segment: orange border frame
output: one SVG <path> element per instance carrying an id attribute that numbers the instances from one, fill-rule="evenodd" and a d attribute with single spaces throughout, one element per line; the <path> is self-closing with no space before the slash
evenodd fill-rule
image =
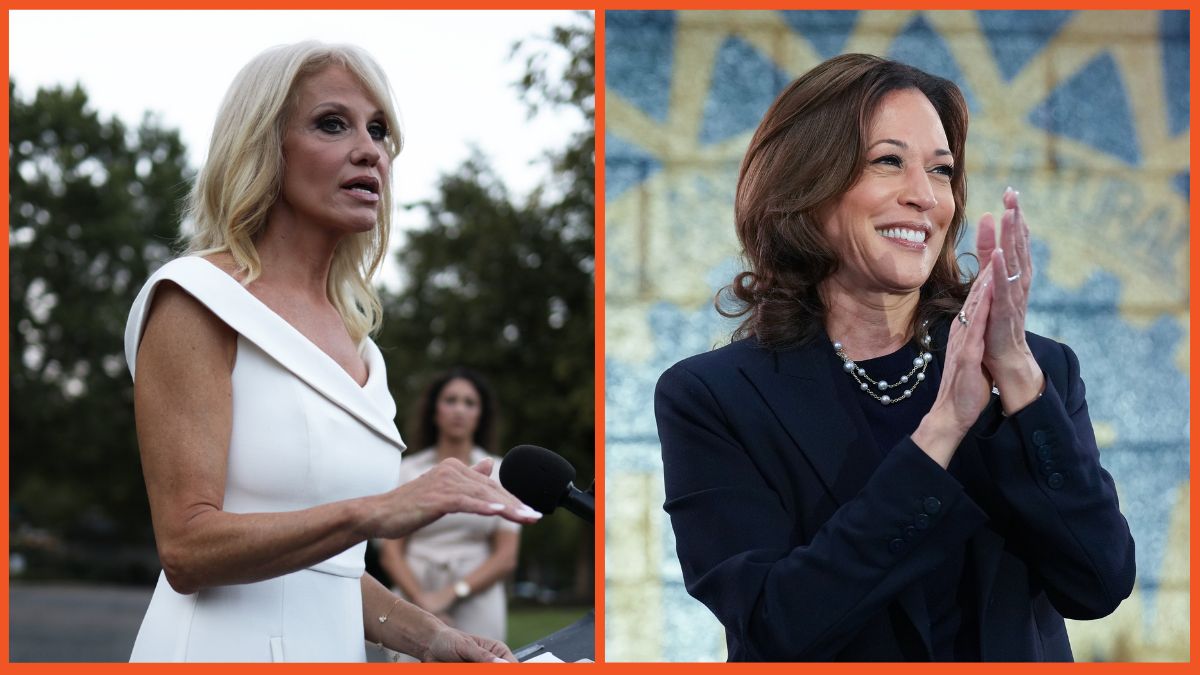
<path id="1" fill-rule="evenodd" d="M 7 498 L 9 491 L 9 436 L 7 432 L 10 428 L 9 411 L 9 392 L 6 388 L 2 394 L 3 406 L 2 417 L 4 430 L 3 451 L 5 460 L 0 468 L 0 479 L 3 483 L 3 492 Z M 5 611 L 4 616 L 0 618 L 0 628 L 5 633 L 0 641 L 0 661 L 9 662 L 9 612 Z M 3 266 L 4 278 L 2 284 L 5 297 L 8 297 L 9 281 L 9 241 L 7 235 L 3 242 Z M 3 62 L 7 73 L 9 60 L 7 47 L 9 31 L 9 12 L 5 11 L 0 19 L 5 47 L 3 57 Z M 5 574 L 4 582 L 0 587 L 0 595 L 7 610 L 9 603 L 8 558 L 0 563 Z M 0 539 L 8 551 L 9 535 L 9 509 L 0 516 L 3 526 L 0 530 Z M 7 351 L 9 339 L 9 312 L 7 304 L 3 312 L 5 329 L 1 338 Z M 5 185 L 9 185 L 9 166 L 7 161 L 0 171 Z M 6 88 L 2 103 L 4 116 L 7 121 L 9 109 L 9 100 Z M 0 133 L 7 148 L 9 138 L 9 124 L 6 123 Z M 5 361 L 0 368 L 4 375 L 4 379 L 9 380 L 9 361 Z M 7 210 L 4 218 L 7 224 Z"/>

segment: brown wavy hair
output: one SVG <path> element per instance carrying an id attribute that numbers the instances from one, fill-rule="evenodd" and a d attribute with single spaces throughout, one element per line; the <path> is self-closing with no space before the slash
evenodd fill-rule
<path id="1" fill-rule="evenodd" d="M 885 96 L 893 91 L 915 89 L 924 94 L 934 107 L 944 128 L 957 167 L 951 179 L 955 209 L 941 255 L 921 289 L 912 327 L 914 336 L 922 322 L 958 312 L 970 288 L 958 264 L 955 249 L 965 230 L 967 106 L 960 89 L 952 82 L 901 63 L 866 54 L 844 54 L 825 61 L 791 83 L 772 104 L 754 134 L 741 166 L 735 200 L 735 224 L 746 266 L 715 298 L 717 311 L 728 318 L 744 317 L 732 338 L 756 337 L 762 345 L 777 350 L 803 345 L 822 332 L 827 309 L 820 293 L 820 284 L 838 269 L 838 254 L 824 237 L 818 215 L 853 187 L 866 166 L 866 144 L 871 123 Z"/>

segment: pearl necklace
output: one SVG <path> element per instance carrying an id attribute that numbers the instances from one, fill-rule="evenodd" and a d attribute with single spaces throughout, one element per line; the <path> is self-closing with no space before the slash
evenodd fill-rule
<path id="1" fill-rule="evenodd" d="M 889 383 L 885 380 L 872 379 L 865 370 L 847 356 L 840 341 L 833 341 L 833 347 L 837 355 L 843 362 L 843 371 L 850 375 L 859 385 L 859 389 L 874 398 L 885 406 L 896 403 L 910 397 L 917 386 L 926 379 L 925 370 L 934 357 L 928 350 L 932 341 L 927 333 L 921 340 L 925 348 L 921 354 L 913 359 L 913 368 L 896 383 Z M 872 388 L 885 392 L 909 384 L 911 380 L 912 385 L 904 389 L 902 394 L 894 399 L 886 393 L 877 394 Z"/>

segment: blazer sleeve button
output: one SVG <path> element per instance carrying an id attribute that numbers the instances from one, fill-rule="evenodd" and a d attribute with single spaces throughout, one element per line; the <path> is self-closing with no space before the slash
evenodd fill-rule
<path id="1" fill-rule="evenodd" d="M 924 530 L 929 528 L 931 519 L 928 514 L 922 513 L 914 517 L 914 524 L 917 529 Z"/>
<path id="2" fill-rule="evenodd" d="M 1033 431 L 1032 438 L 1035 445 L 1046 445 L 1051 439 L 1050 430 L 1043 428 Z"/>
<path id="3" fill-rule="evenodd" d="M 941 501 L 935 497 L 926 497 L 923 501 L 923 509 L 927 515 L 935 515 L 940 511 L 941 505 Z"/>
<path id="4" fill-rule="evenodd" d="M 1051 445 L 1043 444 L 1037 447 L 1037 456 L 1039 460 L 1046 461 L 1051 460 L 1053 456 L 1053 451 Z"/>
<path id="5" fill-rule="evenodd" d="M 897 554 L 902 552 L 906 547 L 906 543 L 903 539 L 897 538 L 892 540 L 889 544 L 889 549 L 893 554 Z"/>
<path id="6" fill-rule="evenodd" d="M 1049 487 L 1056 490 L 1061 488 L 1064 482 L 1064 478 L 1062 474 L 1057 472 L 1049 475 L 1047 481 Z"/>

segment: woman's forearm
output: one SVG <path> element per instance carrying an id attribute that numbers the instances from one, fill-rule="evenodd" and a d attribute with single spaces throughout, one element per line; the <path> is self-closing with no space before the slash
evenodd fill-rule
<path id="1" fill-rule="evenodd" d="M 168 581 L 177 592 L 187 594 L 209 586 L 247 583 L 274 577 L 308 567 L 331 557 L 364 540 L 366 536 L 357 528 L 370 508 L 370 497 L 336 502 L 298 511 L 242 514 L 227 512 L 214 507 L 200 508 L 170 524 L 159 522 L 156 532 L 159 556 Z"/>
<path id="2" fill-rule="evenodd" d="M 959 428 L 948 415 L 943 414 L 935 404 L 934 409 L 925 415 L 917 428 L 911 435 L 911 439 L 915 445 L 943 468 L 947 468 L 956 450 L 964 435 L 964 431 Z"/>
<path id="3" fill-rule="evenodd" d="M 1085 398 L 1085 387 L 1079 375 L 1078 358 L 1063 344 L 1061 362 L 1052 348 L 1046 352 L 1047 375 L 1042 393 L 989 434 L 978 438 L 982 456 L 997 497 L 1007 503 L 1012 515 L 1013 539 L 1020 539 L 1027 560 L 1055 608 L 1068 619 L 1095 619 L 1109 614 L 1132 592 L 1136 571 L 1133 539 L 1120 509 L 1114 480 L 1102 465 Z"/>
<path id="4" fill-rule="evenodd" d="M 992 366 L 991 371 L 1000 394 L 1001 402 L 1005 415 L 1011 416 L 1023 409 L 1039 397 L 1045 389 L 1045 378 L 1042 370 L 1030 352 L 1026 353 L 1023 357 L 1000 365 Z"/>
<path id="5" fill-rule="evenodd" d="M 211 585 L 252 582 L 301 569 L 328 558 L 365 539 L 371 527 L 363 524 L 377 521 L 386 511 L 374 496 L 286 512 L 241 514 L 224 511 L 232 426 L 232 369 L 236 354 L 236 334 L 183 290 L 170 284 L 161 289 L 137 355 L 137 374 L 134 390 L 138 444 L 160 560 L 172 588 L 186 594 Z"/>
<path id="6" fill-rule="evenodd" d="M 384 493 L 287 512 L 243 514 L 224 511 L 233 423 L 233 369 L 237 352 L 237 334 L 186 291 L 172 284 L 160 289 L 136 355 L 135 416 L 139 449 L 159 555 L 170 585 L 185 595 L 207 586 L 246 583 L 281 575 L 318 563 L 370 537 L 402 537 L 450 512 L 498 515 L 519 522 L 535 522 L 539 516 L 489 478 L 493 464 L 489 459 L 471 468 L 456 460 L 445 460 L 417 479 Z M 296 499 L 305 500 L 302 489 Z"/>
<path id="7" fill-rule="evenodd" d="M 364 574 L 361 579 L 363 603 L 364 635 L 367 641 L 383 644 L 387 648 L 418 658 L 423 658 L 435 634 L 446 626 L 430 613 L 392 593 L 370 574 Z M 386 620 L 380 621 L 383 616 Z"/>

